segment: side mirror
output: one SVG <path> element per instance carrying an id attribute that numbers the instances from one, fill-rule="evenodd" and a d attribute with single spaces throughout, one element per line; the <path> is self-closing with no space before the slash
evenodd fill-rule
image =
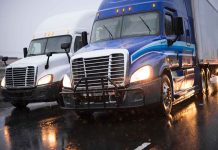
<path id="1" fill-rule="evenodd" d="M 27 57 L 28 51 L 28 49 L 26 47 L 24 48 L 23 49 L 24 58 Z"/>
<path id="2" fill-rule="evenodd" d="M 2 57 L 2 61 L 4 62 L 5 66 L 7 66 L 7 63 L 6 63 L 8 59 L 8 57 Z"/>
<path id="3" fill-rule="evenodd" d="M 64 49 L 66 54 L 68 58 L 68 62 L 70 63 L 70 56 L 68 52 L 67 53 L 67 49 L 69 49 L 71 45 L 71 43 L 64 43 L 62 44 L 61 45 L 61 49 Z"/>
<path id="4" fill-rule="evenodd" d="M 72 43 L 62 43 L 61 45 L 61 49 L 62 49 L 66 50 L 70 48 L 71 44 Z"/>
<path id="5" fill-rule="evenodd" d="M 174 27 L 175 33 L 177 36 L 185 34 L 184 33 L 183 19 L 182 17 L 177 17 L 175 18 L 174 19 Z"/>
<path id="6" fill-rule="evenodd" d="M 8 60 L 8 57 L 2 57 L 2 61 L 5 62 Z"/>
<path id="7" fill-rule="evenodd" d="M 88 45 L 88 34 L 85 30 L 83 33 L 82 31 L 82 45 L 84 46 Z"/>

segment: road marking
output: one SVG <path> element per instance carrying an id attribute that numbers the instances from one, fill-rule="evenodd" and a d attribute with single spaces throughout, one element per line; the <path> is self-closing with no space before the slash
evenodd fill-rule
<path id="1" fill-rule="evenodd" d="M 144 149 L 152 143 L 143 143 L 143 144 L 135 149 L 136 150 L 143 150 Z"/>

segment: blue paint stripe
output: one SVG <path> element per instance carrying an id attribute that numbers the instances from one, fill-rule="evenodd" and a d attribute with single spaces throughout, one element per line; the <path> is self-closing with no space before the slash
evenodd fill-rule
<path id="1" fill-rule="evenodd" d="M 131 58 L 132 62 L 133 62 L 139 58 L 147 52 L 152 51 L 162 52 L 167 50 L 168 51 L 173 51 L 177 52 L 175 50 L 183 51 L 182 50 L 194 51 L 194 48 L 192 48 L 184 46 L 173 46 L 169 47 L 168 45 L 157 45 L 155 46 L 154 46 L 147 48 L 141 50 L 133 54 L 132 54 Z"/>
<path id="2" fill-rule="evenodd" d="M 144 55 L 144 53 L 151 51 L 160 51 L 162 49 L 161 46 L 154 46 L 149 48 L 143 49 L 141 50 L 136 53 L 132 54 L 132 55 L 131 58 L 132 56 L 132 61 L 134 61 L 142 55 Z"/>

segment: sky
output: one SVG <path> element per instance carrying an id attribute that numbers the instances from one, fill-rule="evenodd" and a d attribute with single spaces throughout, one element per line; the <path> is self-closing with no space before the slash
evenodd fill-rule
<path id="1" fill-rule="evenodd" d="M 23 48 L 28 47 L 31 40 L 33 36 L 34 31 L 35 31 L 39 24 L 49 17 L 62 13 L 65 13 L 75 11 L 90 9 L 97 9 L 100 4 L 101 0 L 0 0 L 0 56 L 23 57 Z"/>
<path id="2" fill-rule="evenodd" d="M 62 13 L 90 9 L 97 9 L 99 5 L 102 0 L 0 0 L 0 56 L 23 57 L 23 47 L 28 47 L 31 40 L 33 36 L 34 31 L 35 31 L 39 24 L 49 17 Z M 217 7 L 218 5 L 218 0 L 209 0 Z"/>

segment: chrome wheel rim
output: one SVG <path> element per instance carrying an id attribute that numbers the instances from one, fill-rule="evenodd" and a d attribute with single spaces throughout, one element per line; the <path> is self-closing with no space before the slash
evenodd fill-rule
<path id="1" fill-rule="evenodd" d="M 169 84 L 167 82 L 163 82 L 163 86 L 162 89 L 163 87 L 162 91 L 163 89 L 162 95 L 163 99 L 163 103 L 165 110 L 169 111 L 171 109 L 172 99 L 172 91 Z"/>

